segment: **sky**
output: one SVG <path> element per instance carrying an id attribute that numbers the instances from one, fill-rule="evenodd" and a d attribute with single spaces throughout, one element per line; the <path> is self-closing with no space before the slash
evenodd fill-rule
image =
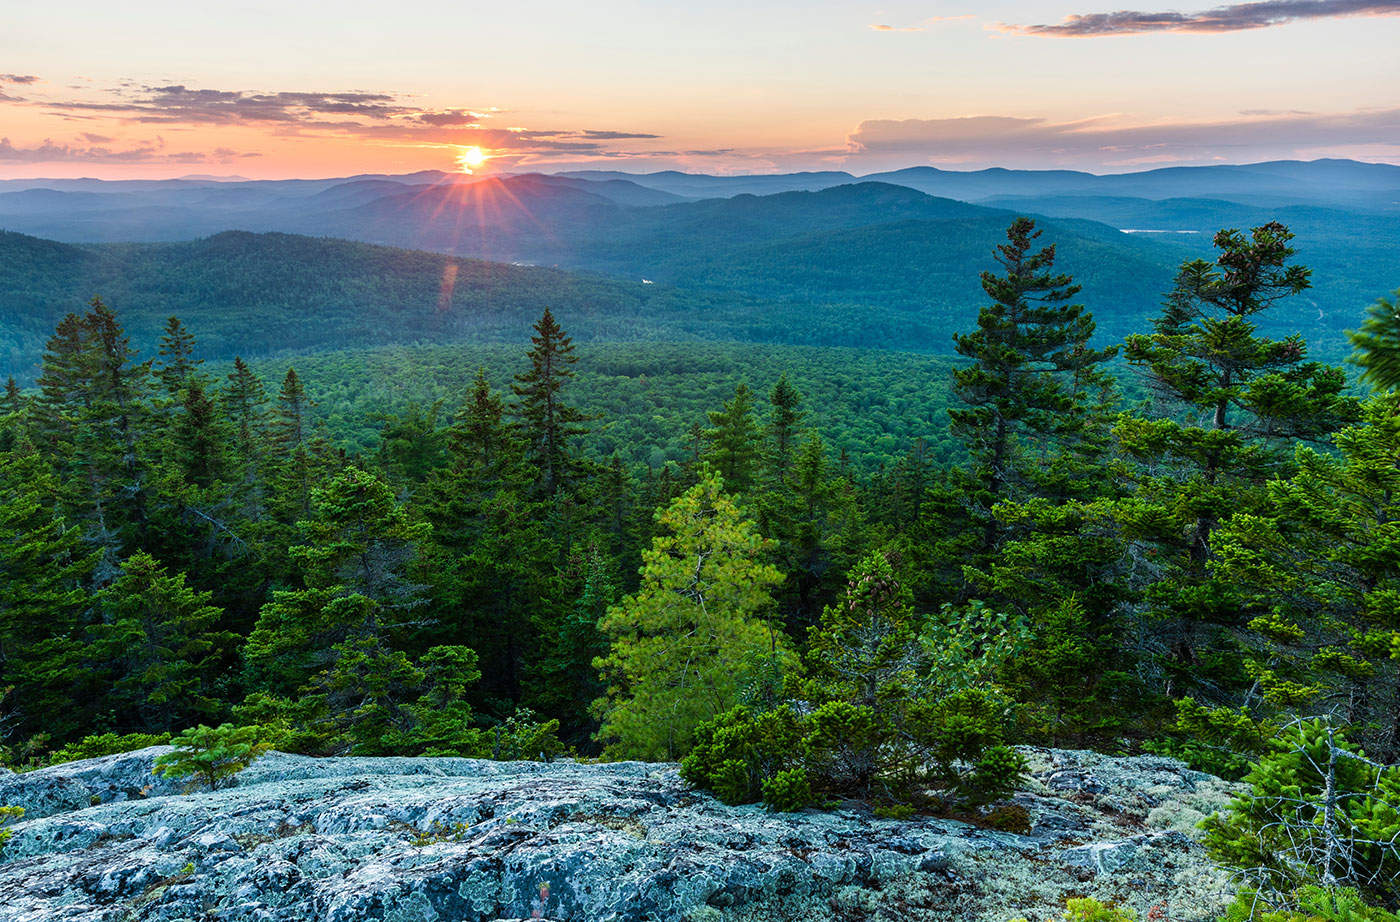
<path id="1" fill-rule="evenodd" d="M 418 171 L 679 170 L 723 174 L 840 170 L 861 174 L 921 165 L 967 170 L 995 167 L 1122 172 L 1164 166 L 1338 157 L 1400 164 L 1400 0 L 1276 0 L 1211 6 L 1198 0 L 949 0 L 857 2 L 572 0 L 336 2 L 10 0 L 0 32 L 0 178 L 93 176 L 108 179 L 228 176 L 267 179 Z"/>

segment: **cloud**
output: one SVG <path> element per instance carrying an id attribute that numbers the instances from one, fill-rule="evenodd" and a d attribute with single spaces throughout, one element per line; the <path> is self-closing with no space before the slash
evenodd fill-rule
<path id="1" fill-rule="evenodd" d="M 863 121 L 848 138 L 848 164 L 904 166 L 912 161 L 942 165 L 1065 166 L 1081 168 L 1118 167 L 1146 163 L 1234 161 L 1245 162 L 1311 154 L 1337 148 L 1381 145 L 1400 153 L 1400 108 L 1342 113 L 1284 114 L 1241 118 L 1227 121 L 1130 124 L 1120 116 L 1103 116 L 1071 122 L 1052 122 L 1045 119 L 990 116 L 939 119 L 879 120 Z"/>
<path id="2" fill-rule="evenodd" d="M 130 163 L 203 163 L 213 161 L 224 161 L 258 154 L 242 154 L 227 148 L 219 148 L 211 153 L 195 151 L 165 152 L 166 142 L 160 137 L 150 141 L 138 142 L 136 146 L 123 149 L 117 149 L 97 144 L 83 146 L 57 143 L 49 138 L 32 147 L 16 146 L 8 137 L 0 138 L 0 162 L 26 163 L 71 162 L 123 164 Z"/>
<path id="3" fill-rule="evenodd" d="M 39 81 L 39 77 L 32 75 L 0 74 L 0 84 L 11 84 L 18 85 L 33 84 Z"/>
<path id="4" fill-rule="evenodd" d="M 660 135 L 652 134 L 602 130 L 585 130 L 578 132 L 579 136 L 592 140 L 616 140 L 639 139 L 656 139 L 661 137 Z"/>
<path id="5" fill-rule="evenodd" d="M 999 25 L 1001 31 L 1027 35 L 1066 37 L 1083 37 L 1166 32 L 1217 33 L 1256 29 L 1305 20 L 1339 17 L 1400 15 L 1400 0 L 1260 0 L 1256 2 L 1225 5 L 1198 13 L 1121 11 L 1067 16 L 1061 23 L 1050 25 Z"/>
<path id="6" fill-rule="evenodd" d="M 868 27 L 872 30 L 883 32 L 921 32 L 925 30 L 921 27 L 916 26 L 912 27 L 896 27 L 885 24 L 872 24 Z"/>
<path id="7" fill-rule="evenodd" d="M 464 109 L 450 109 L 441 111 L 429 111 L 421 112 L 415 117 L 424 124 L 435 126 L 456 126 L 479 123 L 484 116 L 479 113 Z"/>
<path id="8" fill-rule="evenodd" d="M 127 123 L 178 126 L 232 126 L 248 128 L 278 137 L 345 137 L 392 145 L 439 147 L 479 146 L 499 153 L 570 154 L 603 154 L 613 142 L 657 139 L 659 135 L 631 131 L 587 129 L 492 128 L 486 122 L 503 110 L 494 107 L 474 108 L 463 107 L 433 108 L 420 106 L 397 94 L 381 92 L 269 92 L 191 88 L 183 84 L 156 86 L 124 84 L 72 98 L 29 103 L 69 119 L 112 119 Z"/>
<path id="9" fill-rule="evenodd" d="M 398 103 L 394 96 L 381 93 L 342 92 L 338 93 L 294 92 L 261 93 L 188 88 L 182 84 L 156 87 L 117 88 L 108 93 L 115 99 L 103 102 L 72 101 L 49 103 L 48 107 L 65 111 L 109 113 L 130 121 L 146 123 L 221 124 L 256 123 L 297 123 L 329 116 L 380 119 L 419 114 L 419 110 Z"/>

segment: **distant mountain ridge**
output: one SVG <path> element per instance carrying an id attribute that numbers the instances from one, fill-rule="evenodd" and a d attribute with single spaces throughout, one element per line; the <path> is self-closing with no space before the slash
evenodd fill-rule
<path id="1" fill-rule="evenodd" d="M 714 338 L 947 352 L 952 331 L 969 327 L 984 296 L 977 281 L 1014 215 L 1031 213 L 1060 254 L 1059 267 L 1075 276 L 1107 342 L 1145 328 L 1182 259 L 1212 256 L 1210 237 L 1216 230 L 1281 220 L 1296 232 L 1300 260 L 1314 269 L 1314 288 L 1263 320 L 1270 334 L 1304 333 L 1317 352 L 1334 360 L 1347 354 L 1343 330 L 1356 325 L 1365 306 L 1400 283 L 1400 213 L 1385 203 L 1400 200 L 1400 167 L 1340 160 L 1157 170 L 1107 176 L 1060 171 L 950 171 L 914 167 L 874 181 L 836 172 L 744 177 L 589 172 L 477 178 L 441 173 L 257 182 L 61 180 L 0 182 L 0 228 L 18 232 L 0 235 L 0 358 L 26 370 L 60 314 L 78 308 L 94 293 L 124 295 L 117 308 L 138 311 L 151 331 L 170 313 L 218 315 L 207 293 L 231 260 L 246 278 L 227 290 L 232 308 L 254 304 L 253 316 L 283 333 L 261 341 L 216 320 L 205 334 L 222 351 L 335 348 L 361 335 L 339 324 L 363 323 L 393 343 L 470 336 L 521 337 L 544 304 L 581 311 L 580 335 L 590 338 Z M 469 322 L 433 318 L 446 257 L 461 257 L 461 278 L 484 280 Z M 1343 197 L 1365 194 L 1368 206 L 1279 199 L 1283 189 Z M 288 327 L 301 297 L 315 333 Z M 557 266 L 568 273 L 530 275 L 530 266 Z M 960 193 L 940 196 L 913 188 L 915 183 Z M 474 260 L 511 264 L 487 273 Z M 393 248 L 394 257 L 346 241 Z M 1229 186 L 1240 201 L 1208 194 Z M 1195 194 L 1165 195 L 1193 182 Z M 786 183 L 810 188 L 771 191 Z"/>

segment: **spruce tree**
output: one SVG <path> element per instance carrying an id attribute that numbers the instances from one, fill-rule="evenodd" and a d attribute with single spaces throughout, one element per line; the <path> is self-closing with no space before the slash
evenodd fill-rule
<path id="1" fill-rule="evenodd" d="M 215 684 L 222 658 L 231 651 L 234 635 L 214 630 L 222 610 L 210 604 L 211 594 L 188 587 L 184 573 L 171 574 L 149 555 L 140 551 L 123 563 L 121 575 L 98 596 L 105 617 L 88 629 L 92 640 L 85 652 L 96 672 L 104 676 L 108 685 L 101 707 L 114 713 L 120 725 L 135 731 L 171 731 L 214 715 L 221 709 Z"/>
<path id="2" fill-rule="evenodd" d="M 736 387 L 732 399 L 724 402 L 722 410 L 707 412 L 711 427 L 704 432 L 708 446 L 701 458 L 714 467 L 730 491 L 737 494 L 748 493 L 753 486 L 761 448 L 761 432 L 753 414 L 753 391 L 742 380 Z"/>
<path id="3" fill-rule="evenodd" d="M 511 389 L 520 401 L 515 410 L 525 445 L 525 457 L 538 471 L 538 494 L 551 498 L 559 489 L 572 486 L 577 465 L 571 442 L 588 431 L 583 425 L 588 416 L 563 401 L 561 392 L 575 373 L 571 366 L 577 362 L 574 344 L 546 308 L 541 318 L 534 326 L 533 347 L 528 354 L 530 368 L 517 376 Z"/>
<path id="4" fill-rule="evenodd" d="M 412 582 L 407 569 L 431 531 L 429 524 L 412 522 L 387 485 L 374 476 L 351 466 L 312 492 L 313 516 L 298 524 L 305 543 L 290 548 L 306 588 L 278 590 L 264 607 L 244 650 L 251 666 L 273 692 L 301 698 L 304 722 L 321 724 L 324 746 L 352 745 L 365 754 L 381 754 L 389 739 L 409 731 L 415 719 L 408 707 L 420 691 L 424 676 L 402 646 L 421 599 L 421 586 Z"/>
<path id="5" fill-rule="evenodd" d="M 953 434 L 965 444 L 971 459 L 972 516 L 980 523 L 982 551 L 990 552 L 999 545 L 1003 531 L 990 510 L 1002 498 L 1022 498 L 1035 493 L 1034 474 L 1038 463 L 1025 457 L 1028 451 L 1055 439 L 1062 447 L 1083 434 L 1090 392 L 1104 385 L 1107 376 L 1098 366 L 1114 354 L 1114 348 L 1092 349 L 1087 346 L 1096 326 L 1082 305 L 1071 302 L 1080 289 L 1067 274 L 1054 273 L 1055 245 L 1033 249 L 1040 233 L 1030 218 L 1015 219 L 1007 230 L 1007 243 L 997 246 L 995 257 L 1004 274 L 982 272 L 981 285 L 994 302 L 979 312 L 976 332 L 954 335 L 957 352 L 973 361 L 954 372 L 954 392 L 962 407 L 949 409 Z"/>
<path id="6" fill-rule="evenodd" d="M 1304 445 L 1296 449 L 1292 476 L 1269 481 L 1266 501 L 1256 513 L 1238 513 L 1215 531 L 1211 568 L 1214 576 L 1239 588 L 1248 626 L 1241 638 L 1252 688 L 1241 702 L 1251 718 L 1273 727 L 1298 714 L 1328 713 L 1351 728 L 1349 732 L 1375 759 L 1400 763 L 1400 659 L 1400 587 L 1400 397 L 1388 393 L 1366 403 L 1362 424 L 1345 428 L 1334 437 L 1334 450 L 1318 451 Z"/>
<path id="7" fill-rule="evenodd" d="M 1363 369 L 1362 379 L 1380 390 L 1400 386 L 1400 309 L 1397 304 L 1400 294 L 1398 289 L 1392 296 L 1379 298 L 1369 309 L 1361 327 L 1348 335 L 1355 349 L 1351 360 Z"/>
<path id="8" fill-rule="evenodd" d="M 79 529 L 68 524 L 59 510 L 60 485 L 49 466 L 35 454 L 0 453 L 0 687 L 14 687 L 20 707 L 19 731 L 25 735 L 44 732 L 60 739 L 82 728 L 94 705 L 91 673 L 80 659 L 84 640 L 83 631 L 91 618 L 88 585 L 102 554 L 83 542 Z"/>
<path id="9" fill-rule="evenodd" d="M 769 397 L 771 408 L 767 430 L 767 464 L 770 476 L 780 489 L 785 488 L 788 475 L 799 447 L 800 425 L 805 413 L 801 406 L 802 395 L 787 381 L 787 376 L 783 372 L 771 391 Z"/>
<path id="10" fill-rule="evenodd" d="M 1145 371 L 1159 403 L 1158 418 L 1122 417 L 1115 431 L 1122 450 L 1139 461 L 1133 498 L 1119 506 L 1122 526 L 1159 576 L 1148 589 L 1148 602 L 1167 691 L 1209 687 L 1215 697 L 1234 684 L 1246 684 L 1233 636 L 1243 625 L 1245 607 L 1237 585 L 1210 577 L 1214 531 L 1234 514 L 1256 510 L 1263 501 L 1265 480 L 1288 470 L 1290 439 L 1321 440 L 1358 412 L 1355 400 L 1344 395 L 1345 377 L 1340 369 L 1306 360 L 1306 345 L 1298 335 L 1278 340 L 1257 336 L 1254 317 L 1309 287 L 1309 270 L 1293 263 L 1292 234 L 1281 224 L 1270 222 L 1246 233 L 1224 229 L 1213 238 L 1219 254 L 1214 264 L 1198 258 L 1184 263 L 1151 333 L 1129 336 L 1125 350 L 1129 362 Z"/>
<path id="11" fill-rule="evenodd" d="M 193 381 L 197 367 L 203 363 L 203 359 L 194 359 L 195 338 L 177 317 L 173 316 L 167 320 L 162 337 L 158 360 L 154 365 L 154 375 L 170 399 L 176 399 L 180 391 Z"/>

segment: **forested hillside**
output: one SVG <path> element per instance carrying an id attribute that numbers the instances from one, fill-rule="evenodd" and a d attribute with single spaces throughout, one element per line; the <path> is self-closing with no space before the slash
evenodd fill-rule
<path id="1" fill-rule="evenodd" d="M 1025 780 L 1026 762 L 1014 743 L 1162 754 L 1244 781 L 1257 795 L 1209 822 L 1212 855 L 1239 871 L 1241 919 L 1253 906 L 1324 898 L 1399 909 L 1400 850 L 1400 328 L 1393 302 L 1377 303 L 1355 339 L 1371 393 L 1352 388 L 1342 368 L 1314 360 L 1302 338 L 1263 332 L 1267 316 L 1307 295 L 1311 277 L 1283 224 L 1224 232 L 1175 272 L 1160 308 L 1120 343 L 1100 334 L 1085 290 L 1061 262 L 1052 233 L 1018 217 L 980 259 L 978 303 L 946 321 L 956 330 L 953 361 L 885 352 L 681 344 L 577 347 L 570 335 L 595 320 L 579 303 L 534 314 L 530 345 L 386 349 L 207 364 L 202 323 L 168 318 L 156 349 L 134 349 L 121 316 L 99 298 L 59 319 L 47 341 L 35 387 L 11 382 L 0 399 L 0 712 L 6 762 L 20 767 L 146 745 L 203 723 L 187 745 L 268 745 L 291 752 L 546 758 L 570 751 L 617 759 L 681 760 L 683 776 L 729 803 L 765 802 L 772 810 L 858 799 L 887 817 L 940 814 L 1009 831 L 1025 831 L 1026 809 L 1007 797 Z M 289 260 L 309 245 L 388 273 L 393 284 L 423 283 L 452 263 L 442 257 L 285 237 L 230 236 L 187 246 L 281 248 Z M 35 260 L 72 261 L 109 251 L 24 241 Z M 505 268 L 461 263 L 488 285 Z M 395 276 L 396 259 L 424 264 L 418 275 Z"/>

